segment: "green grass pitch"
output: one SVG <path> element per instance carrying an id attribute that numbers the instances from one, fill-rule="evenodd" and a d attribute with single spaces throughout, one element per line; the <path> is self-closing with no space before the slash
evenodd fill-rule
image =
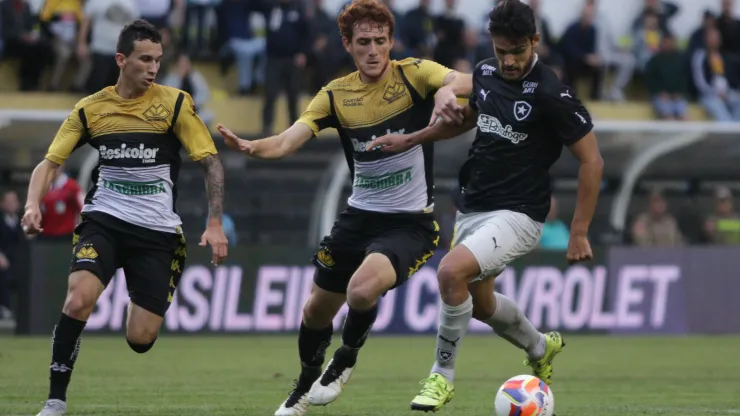
<path id="1" fill-rule="evenodd" d="M 97 337 L 92 335 L 84 338 L 69 392 L 69 415 L 210 415 L 271 416 L 285 398 L 297 373 L 298 367 L 296 338 L 285 336 L 179 337 L 163 335 L 150 353 L 139 355 L 130 350 L 122 337 Z M 650 415 L 692 416 L 740 414 L 740 337 L 611 337 L 566 335 L 567 347 L 555 362 L 554 390 L 557 416 L 627 416 Z M 408 409 L 411 399 L 417 394 L 420 380 L 428 374 L 434 355 L 435 341 L 433 336 L 402 337 L 372 336 L 360 355 L 358 366 L 342 396 L 330 406 L 311 408 L 309 415 L 342 416 L 363 416 L 420 415 Z M 503 381 L 513 375 L 527 373 L 521 352 L 495 336 L 470 336 L 464 340 L 457 367 L 455 399 L 435 415 L 444 416 L 491 416 L 494 394 Z M 35 415 L 46 397 L 51 337 L 21 338 L 0 336 L 0 415 Z M 333 347 L 338 345 L 339 337 L 335 335 Z"/>

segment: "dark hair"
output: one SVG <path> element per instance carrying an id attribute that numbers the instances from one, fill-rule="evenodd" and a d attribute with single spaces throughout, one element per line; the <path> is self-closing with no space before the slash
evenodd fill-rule
<path id="1" fill-rule="evenodd" d="M 489 13 L 489 31 L 492 36 L 499 36 L 513 40 L 520 40 L 526 38 L 533 39 L 537 31 L 535 20 L 534 13 L 530 6 L 521 2 L 520 0 L 504 0 Z"/>
<path id="2" fill-rule="evenodd" d="M 368 21 L 381 26 L 387 26 L 389 38 L 393 39 L 395 27 L 395 23 L 393 15 L 386 5 L 377 0 L 355 0 L 345 8 L 339 15 L 337 19 L 340 33 L 344 37 L 351 41 L 353 36 L 354 28 L 359 22 Z"/>
<path id="3" fill-rule="evenodd" d="M 116 48 L 116 52 L 128 56 L 133 52 L 135 42 L 140 41 L 149 40 L 154 43 L 161 43 L 162 39 L 161 34 L 152 24 L 147 21 L 142 19 L 138 19 L 127 25 L 120 32 Z"/>

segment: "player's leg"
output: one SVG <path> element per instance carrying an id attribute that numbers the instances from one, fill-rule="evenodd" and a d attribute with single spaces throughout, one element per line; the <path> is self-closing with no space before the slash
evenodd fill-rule
<path id="1" fill-rule="evenodd" d="M 403 284 L 410 277 L 432 256 L 439 240 L 439 228 L 432 216 L 392 217 L 388 220 L 381 220 L 384 230 L 372 238 L 367 250 L 367 255 L 350 280 L 347 292 L 347 301 L 349 308 L 342 332 L 342 346 L 336 350 L 320 379 L 314 384 L 309 395 L 310 403 L 316 405 L 325 405 L 337 399 L 356 366 L 359 351 L 363 347 L 377 317 L 379 298 L 388 291 Z"/>
<path id="2" fill-rule="evenodd" d="M 307 412 L 309 404 L 308 394 L 313 384 L 320 376 L 325 357 L 326 351 L 330 344 L 333 331 L 332 321 L 344 303 L 347 278 L 341 279 L 336 279 L 336 275 L 332 276 L 325 270 L 317 269 L 314 285 L 310 296 L 303 309 L 303 315 L 300 327 L 298 343 L 301 372 L 295 383 L 294 387 L 287 398 L 276 412 L 274 416 L 302 416 Z M 335 287 L 337 281 L 342 279 L 345 283 L 338 288 Z M 330 290 L 321 287 L 317 284 L 322 284 Z M 319 273 L 324 273 L 320 278 Z"/>
<path id="3" fill-rule="evenodd" d="M 156 232 L 131 225 L 129 232 L 119 237 L 125 248 L 126 257 L 123 261 L 123 268 L 126 276 L 130 299 L 126 323 L 126 341 L 133 351 L 140 354 L 148 352 L 155 345 L 165 314 L 173 299 L 184 268 L 187 255 L 187 245 L 183 234 Z"/>
<path id="4" fill-rule="evenodd" d="M 48 399 L 38 416 L 56 416 L 65 414 L 67 405 L 67 389 L 79 354 L 82 334 L 87 321 L 96 304 L 97 300 L 117 269 L 118 263 L 114 236 L 97 223 L 85 220 L 76 228 L 74 236 L 74 247 L 67 294 L 59 320 L 54 328 L 52 339 L 52 356 L 50 368 L 50 382 Z"/>

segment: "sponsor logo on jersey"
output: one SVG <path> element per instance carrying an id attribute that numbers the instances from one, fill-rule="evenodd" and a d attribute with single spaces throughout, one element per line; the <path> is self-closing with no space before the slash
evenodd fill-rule
<path id="1" fill-rule="evenodd" d="M 357 98 L 343 99 L 343 107 L 358 107 L 363 105 L 363 103 L 364 97 L 359 97 Z"/>
<path id="2" fill-rule="evenodd" d="M 154 163 L 159 149 L 160 148 L 149 148 L 144 146 L 144 144 L 140 144 L 139 147 L 128 147 L 125 143 L 117 148 L 109 148 L 103 144 L 99 148 L 99 152 L 100 158 L 105 160 L 124 159 L 138 159 L 143 163 Z"/>
<path id="3" fill-rule="evenodd" d="M 516 144 L 524 140 L 528 137 L 528 134 L 515 132 L 510 125 L 503 126 L 499 120 L 492 116 L 484 114 L 479 114 L 477 125 L 481 132 L 498 135 L 510 141 L 514 144 Z"/>
<path id="4" fill-rule="evenodd" d="M 373 176 L 357 174 L 352 187 L 367 189 L 387 189 L 403 185 L 410 182 L 412 178 L 412 168 L 410 167 L 394 172 L 377 176 Z"/>
<path id="5" fill-rule="evenodd" d="M 152 195 L 166 193 L 166 189 L 162 180 L 146 182 L 114 181 L 103 179 L 103 187 L 120 194 L 133 196 L 148 195 Z"/>
<path id="6" fill-rule="evenodd" d="M 495 67 L 487 64 L 485 64 L 481 66 L 482 74 L 482 76 L 492 76 L 496 69 Z"/>
<path id="7" fill-rule="evenodd" d="M 522 86 L 523 90 L 523 94 L 533 94 L 538 86 L 538 82 L 526 81 L 524 81 Z"/>
<path id="8" fill-rule="evenodd" d="M 401 129 L 397 131 L 393 131 L 387 128 L 385 134 L 378 136 L 373 134 L 368 142 L 363 142 L 358 139 L 354 138 L 350 139 L 355 152 L 367 152 L 367 144 L 371 142 L 384 135 L 395 134 L 404 134 L 405 129 Z M 371 150 L 375 151 L 380 149 L 380 146 L 377 146 Z"/>

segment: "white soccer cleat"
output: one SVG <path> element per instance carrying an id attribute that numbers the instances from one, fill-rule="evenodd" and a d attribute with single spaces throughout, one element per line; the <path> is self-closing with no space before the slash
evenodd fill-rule
<path id="1" fill-rule="evenodd" d="M 322 375 L 312 386 L 308 396 L 309 404 L 316 406 L 324 406 L 334 401 L 338 398 L 349 379 L 355 367 L 345 367 L 338 365 L 334 365 L 333 358 L 326 367 Z"/>
<path id="2" fill-rule="evenodd" d="M 303 382 L 303 384 L 300 379 L 295 381 L 294 389 L 290 392 L 289 396 L 281 405 L 274 415 L 275 416 L 302 416 L 306 415 L 309 406 L 308 395 L 308 385 L 310 382 Z"/>
<path id="3" fill-rule="evenodd" d="M 67 405 L 64 401 L 56 399 L 50 399 L 45 403 L 44 407 L 36 416 L 61 416 L 66 414 Z"/>

